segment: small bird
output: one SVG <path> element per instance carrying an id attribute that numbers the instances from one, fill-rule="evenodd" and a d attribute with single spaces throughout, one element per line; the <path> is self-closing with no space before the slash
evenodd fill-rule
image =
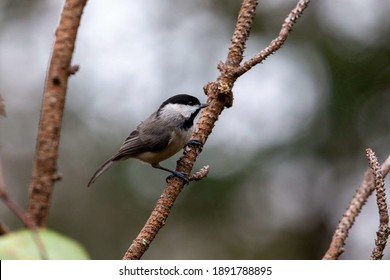
<path id="1" fill-rule="evenodd" d="M 163 102 L 158 109 L 136 127 L 129 135 L 119 149 L 117 153 L 103 163 L 101 167 L 96 171 L 88 183 L 88 187 L 104 172 L 116 162 L 120 160 L 125 160 L 130 158 L 134 158 L 150 164 L 152 167 L 166 171 L 172 174 L 166 178 L 168 179 L 173 176 L 179 177 L 188 183 L 187 174 L 161 167 L 160 162 L 169 158 L 185 147 L 187 143 L 196 144 L 200 144 L 197 140 L 189 141 L 193 131 L 193 124 L 195 118 L 202 108 L 208 107 L 208 104 L 201 104 L 199 100 L 193 96 L 185 94 L 180 94 L 171 97 Z"/>

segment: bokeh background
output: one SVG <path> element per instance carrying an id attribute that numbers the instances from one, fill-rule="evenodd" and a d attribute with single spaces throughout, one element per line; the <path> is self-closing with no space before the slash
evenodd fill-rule
<path id="1" fill-rule="evenodd" d="M 335 227 L 366 171 L 365 147 L 372 147 L 382 161 L 390 154 L 390 3 L 386 1 L 362 0 L 327 1 L 312 1 L 282 49 L 239 79 L 234 88 L 234 106 L 223 112 L 196 165 L 196 169 L 207 164 L 212 168 L 207 178 L 185 188 L 177 201 L 167 222 L 145 255 L 144 259 L 319 259 L 325 253 Z M 190 93 L 205 101 L 203 86 L 218 76 L 217 63 L 225 59 L 241 1 L 215 0 L 182 1 L 122 0 L 113 1 L 96 0 L 88 2 L 80 26 L 73 63 L 80 65 L 80 70 L 69 82 L 58 167 L 64 179 L 56 184 L 50 211 L 49 226 L 77 240 L 84 245 L 93 259 L 120 259 L 147 219 L 164 186 L 166 174 L 136 161 L 128 161 L 115 165 L 90 188 L 85 185 L 97 167 L 116 151 L 131 130 L 166 98 L 176 93 Z M 10 194 L 26 208 L 46 69 L 63 1 L 39 0 L 0 0 L 0 92 L 6 103 L 7 118 L 0 120 L 0 152 L 6 184 Z M 297 1 L 293 0 L 262 0 L 259 6 L 246 52 L 247 59 L 265 47 L 278 34 L 282 21 Z M 371 197 L 350 233 L 342 259 L 369 259 L 379 221 L 374 197 Z M 23 226 L 1 203 L 1 220 L 14 229 Z M 168 167 L 174 167 L 178 156 L 163 163 Z M 390 259 L 388 248 L 384 257 Z"/>

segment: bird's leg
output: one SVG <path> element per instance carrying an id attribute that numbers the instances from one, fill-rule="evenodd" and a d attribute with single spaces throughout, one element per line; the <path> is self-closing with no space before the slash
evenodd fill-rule
<path id="1" fill-rule="evenodd" d="M 166 182 L 167 182 L 173 177 L 178 177 L 182 179 L 186 184 L 189 184 L 188 175 L 186 173 L 172 170 L 169 169 L 161 166 L 159 163 L 154 163 L 156 164 L 151 164 L 153 168 L 160 169 L 168 172 L 172 174 L 170 175 L 166 178 Z"/>

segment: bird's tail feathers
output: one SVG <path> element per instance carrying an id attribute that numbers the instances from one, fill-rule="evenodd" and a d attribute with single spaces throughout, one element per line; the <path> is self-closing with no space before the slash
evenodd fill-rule
<path id="1" fill-rule="evenodd" d="M 114 164 L 115 161 L 114 161 L 112 157 L 102 164 L 102 165 L 94 174 L 88 183 L 88 187 L 92 184 L 94 183 L 97 178 Z"/>

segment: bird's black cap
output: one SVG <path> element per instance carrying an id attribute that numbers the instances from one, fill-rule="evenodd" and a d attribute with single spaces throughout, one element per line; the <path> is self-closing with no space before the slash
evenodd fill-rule
<path id="1" fill-rule="evenodd" d="M 187 94 L 180 94 L 171 97 L 163 102 L 160 107 L 160 109 L 166 105 L 169 104 L 174 104 L 193 105 L 199 105 L 201 104 L 199 100 L 195 97 Z"/>

